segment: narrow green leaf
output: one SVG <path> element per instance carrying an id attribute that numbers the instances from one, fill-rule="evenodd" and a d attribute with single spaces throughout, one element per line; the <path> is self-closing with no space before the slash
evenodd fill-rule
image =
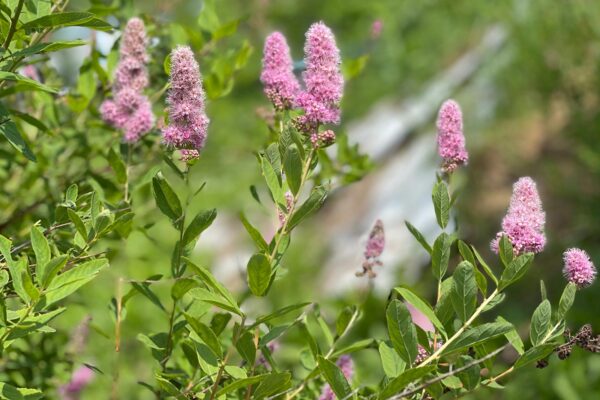
<path id="1" fill-rule="evenodd" d="M 439 226 L 443 229 L 447 226 L 449 220 L 450 204 L 450 197 L 448 193 L 448 189 L 446 184 L 442 181 L 436 183 L 433 189 L 432 196 L 436 217 Z"/>
<path id="2" fill-rule="evenodd" d="M 57 89 L 48 86 L 35 80 L 26 77 L 15 73 L 4 71 L 0 71 L 0 81 L 4 81 L 3 80 L 15 82 L 17 86 L 27 90 L 41 91 L 55 94 L 58 93 Z"/>
<path id="3" fill-rule="evenodd" d="M 3 106 L 0 103 L 0 134 L 5 137 L 8 141 L 15 149 L 21 153 L 28 159 L 35 162 L 37 159 L 19 132 L 17 127 L 15 123 L 11 120 Z"/>
<path id="4" fill-rule="evenodd" d="M 227 394 L 235 391 L 239 389 L 247 387 L 247 386 L 256 384 L 260 382 L 270 374 L 262 374 L 260 375 L 255 375 L 247 378 L 236 380 L 225 386 L 216 393 L 217 399 Z"/>
<path id="5" fill-rule="evenodd" d="M 191 278 L 185 278 L 181 279 L 178 279 L 173 286 L 171 290 L 171 295 L 173 299 L 178 300 L 182 298 L 188 291 L 195 287 L 199 287 L 199 283 L 195 280 Z"/>
<path id="6" fill-rule="evenodd" d="M 27 47 L 21 50 L 14 52 L 8 56 L 12 58 L 21 57 L 27 57 L 36 54 L 48 53 L 65 49 L 80 46 L 85 45 L 89 42 L 82 40 L 75 40 L 71 41 L 65 41 L 49 42 L 39 43 L 35 45 Z"/>
<path id="7" fill-rule="evenodd" d="M 408 230 L 428 253 L 431 255 L 433 250 L 425 238 L 419 230 L 410 223 L 407 221 L 405 221 L 405 224 Z"/>
<path id="8" fill-rule="evenodd" d="M 69 218 L 74 225 L 77 231 L 82 237 L 86 241 L 88 237 L 88 233 L 84 223 L 83 222 L 81 218 L 75 211 L 71 209 L 67 209 L 67 213 Z"/>
<path id="9" fill-rule="evenodd" d="M 558 320 L 564 319 L 567 313 L 571 308 L 574 302 L 577 290 L 577 285 L 571 282 L 569 282 L 566 286 L 561 296 L 557 313 L 556 318 Z"/>
<path id="10" fill-rule="evenodd" d="M 21 270 L 21 280 L 25 291 L 29 297 L 33 302 L 37 301 L 40 295 L 39 289 L 34 285 L 31 277 L 26 267 Z"/>
<path id="11" fill-rule="evenodd" d="M 537 307 L 532 316 L 530 330 L 530 337 L 533 347 L 540 343 L 547 333 L 550 328 L 551 322 L 551 306 L 550 302 L 546 299 Z"/>
<path id="12" fill-rule="evenodd" d="M 458 243 L 458 249 L 460 254 L 463 259 L 464 260 L 469 262 L 474 266 L 476 266 L 476 260 L 474 255 L 469 245 L 468 245 L 464 242 L 462 240 L 458 240 L 457 245 Z"/>
<path id="13" fill-rule="evenodd" d="M 477 297 L 477 288 L 473 265 L 467 261 L 463 261 L 458 266 L 453 275 L 453 286 L 451 294 L 451 298 L 452 304 L 460 320 L 463 322 L 467 321 L 476 309 Z"/>
<path id="14" fill-rule="evenodd" d="M 252 239 L 255 244 L 259 249 L 264 251 L 268 251 L 269 247 L 259 231 L 250 223 L 243 213 L 241 213 L 240 218 L 246 230 Z"/>
<path id="15" fill-rule="evenodd" d="M 406 370 L 398 376 L 389 382 L 385 387 L 379 394 L 378 400 L 384 400 L 389 398 L 395 395 L 412 383 L 415 383 L 423 377 L 435 370 L 435 366 L 429 365 L 426 366 L 413 368 Z"/>
<path id="16" fill-rule="evenodd" d="M 253 294 L 257 296 L 263 296 L 266 292 L 269 286 L 271 278 L 271 265 L 267 257 L 261 253 L 257 253 L 252 256 L 249 261 L 247 267 L 247 271 L 248 285 Z"/>
<path id="17" fill-rule="evenodd" d="M 290 372 L 273 372 L 266 377 L 257 387 L 253 395 L 253 399 L 258 400 L 263 399 L 268 396 L 276 395 L 276 394 L 285 392 L 291 385 L 291 376 Z"/>
<path id="18" fill-rule="evenodd" d="M 386 312 L 386 317 L 390 339 L 394 348 L 400 356 L 408 365 L 412 365 L 417 355 L 417 336 L 416 329 L 412 321 L 410 313 L 405 304 L 395 298 L 390 303 Z"/>
<path id="19" fill-rule="evenodd" d="M 345 399 L 351 394 L 352 390 L 347 380 L 343 373 L 337 365 L 321 356 L 319 356 L 318 359 L 319 368 L 328 383 L 338 399 Z"/>
<path id="20" fill-rule="evenodd" d="M 217 293 L 211 292 L 206 289 L 202 288 L 192 288 L 188 293 L 194 298 L 199 301 L 205 302 L 214 305 L 223 309 L 234 313 L 238 315 L 243 316 L 244 315 L 237 305 L 238 304 L 233 304 L 227 299 L 221 295 Z"/>
<path id="21" fill-rule="evenodd" d="M 45 264 L 43 268 L 40 271 L 38 277 L 38 281 L 42 286 L 43 288 L 47 288 L 60 271 L 64 268 L 70 256 L 64 254 L 54 258 Z"/>
<path id="22" fill-rule="evenodd" d="M 82 263 L 67 271 L 55 277 L 50 284 L 45 295 L 45 305 L 48 306 L 68 296 L 90 281 L 104 268 L 108 266 L 108 260 L 104 258 L 100 258 Z"/>
<path id="23" fill-rule="evenodd" d="M 355 306 L 347 306 L 342 309 L 338 316 L 336 320 L 336 333 L 338 337 L 342 335 L 345 332 L 352 320 L 356 318 L 359 309 Z"/>
<path id="24" fill-rule="evenodd" d="M 177 221 L 183 214 L 181 203 L 176 194 L 166 180 L 160 171 L 154 177 L 152 181 L 153 185 L 153 191 L 156 203 L 160 210 L 173 221 Z"/>
<path id="25" fill-rule="evenodd" d="M 503 235 L 499 241 L 498 248 L 499 255 L 503 264 L 506 268 L 510 264 L 514 257 L 514 252 L 513 247 L 507 235 Z"/>
<path id="26" fill-rule="evenodd" d="M 533 253 L 527 253 L 522 255 L 521 255 L 511 261 L 503 272 L 501 276 L 500 281 L 498 285 L 498 289 L 502 290 L 518 280 L 526 273 L 531 264 L 533 260 Z"/>
<path id="27" fill-rule="evenodd" d="M 446 354 L 478 344 L 505 334 L 514 328 L 511 323 L 501 321 L 497 321 L 492 323 L 486 323 L 466 330 L 461 336 L 448 346 L 444 352 Z"/>
<path id="28" fill-rule="evenodd" d="M 210 210 L 206 210 L 199 212 L 186 229 L 183 236 L 183 244 L 184 246 L 193 241 L 205 230 L 212 224 L 215 219 L 217 215 L 216 209 L 212 209 Z"/>
<path id="29" fill-rule="evenodd" d="M 97 18 L 95 14 L 86 12 L 63 12 L 43 16 L 21 25 L 19 29 L 26 30 L 34 30 L 46 28 L 54 28 L 70 26 L 77 26 L 86 27 L 101 31 L 112 31 L 112 26 L 108 23 L 98 18 Z"/>
<path id="30" fill-rule="evenodd" d="M 288 231 L 290 231 L 302 221 L 309 216 L 315 212 L 321 207 L 325 200 L 327 196 L 327 191 L 322 187 L 320 186 L 313 189 L 309 197 L 292 215 L 288 223 Z"/>
<path id="31" fill-rule="evenodd" d="M 265 181 L 270 191 L 275 203 L 284 205 L 285 203 L 284 195 L 283 190 L 281 184 L 279 173 L 275 169 L 266 157 L 261 157 L 261 163 L 262 173 L 265 179 Z"/>
<path id="32" fill-rule="evenodd" d="M 250 329 L 254 328 L 259 325 L 270 321 L 274 319 L 279 318 L 289 313 L 306 307 L 307 306 L 313 304 L 310 302 L 304 302 L 302 303 L 295 304 L 288 306 L 284 307 L 273 312 L 267 315 L 262 316 L 256 319 L 256 321 L 248 328 Z"/>
<path id="33" fill-rule="evenodd" d="M 292 144 L 287 148 L 284 159 L 284 165 L 283 165 L 286 177 L 286 180 L 293 194 L 296 195 L 300 188 L 302 178 L 303 168 L 302 162 L 298 148 L 296 144 Z"/>
<path id="34" fill-rule="evenodd" d="M 437 317 L 434 312 L 430 304 L 424 299 L 407 287 L 402 285 L 393 289 L 399 294 L 409 303 L 426 316 L 432 323 L 435 327 L 438 332 L 447 340 L 447 334 L 443 325 Z"/>
<path id="35" fill-rule="evenodd" d="M 521 356 L 524 352 L 524 344 L 520 336 L 516 330 L 513 325 L 511 330 L 504 334 L 504 335 L 518 353 Z M 508 324 L 509 322 L 502 317 L 500 315 L 497 320 Z"/>
<path id="36" fill-rule="evenodd" d="M 385 342 L 383 340 L 379 345 L 379 352 L 384 372 L 388 378 L 395 378 L 401 374 L 405 370 L 406 364 L 393 348 Z"/>
<path id="37" fill-rule="evenodd" d="M 471 391 L 475 389 L 479 383 L 481 378 L 480 372 L 481 368 L 478 364 L 474 364 L 474 365 L 463 371 L 457 375 L 460 380 L 463 384 L 466 390 Z M 456 364 L 457 367 L 462 367 L 469 364 L 473 362 L 473 358 L 465 355 L 462 355 Z"/>
<path id="38" fill-rule="evenodd" d="M 111 147 L 108 152 L 106 158 L 110 166 L 115 173 L 116 179 L 119 184 L 124 184 L 127 180 L 127 173 L 125 164 L 119 155 L 115 152 L 113 148 Z"/>
<path id="39" fill-rule="evenodd" d="M 437 280 L 441 280 L 444 276 L 447 270 L 451 251 L 452 239 L 449 235 L 443 232 L 435 240 L 432 252 L 432 271 L 434 276 Z"/>
<path id="40" fill-rule="evenodd" d="M 239 315 L 244 315 L 239 308 L 235 300 L 232 295 L 223 285 L 218 282 L 210 272 L 210 271 L 203 267 L 197 265 L 187 258 L 183 257 L 184 262 L 198 275 L 202 282 L 220 295 L 221 297 L 225 299 L 230 306 L 235 310 L 234 312 Z"/>
<path id="41" fill-rule="evenodd" d="M 551 354 L 555 350 L 556 345 L 552 344 L 545 344 L 536 346 L 529 349 L 522 355 L 517 360 L 514 365 L 515 369 L 523 367 L 533 362 L 543 359 Z"/>
<path id="42" fill-rule="evenodd" d="M 184 313 L 185 318 L 188 323 L 188 325 L 200 338 L 214 353 L 218 357 L 222 357 L 222 350 L 220 342 L 218 338 L 215 334 L 211 329 L 211 328 L 194 318 L 188 314 Z"/>
<path id="43" fill-rule="evenodd" d="M 496 285 L 498 284 L 498 280 L 491 268 L 485 261 L 483 258 L 475 248 L 476 247 L 471 247 L 475 256 L 477 260 L 484 270 L 488 276 Z"/>
<path id="44" fill-rule="evenodd" d="M 236 348 L 243 359 L 247 361 L 249 365 L 254 365 L 255 363 L 257 349 L 257 345 L 254 340 L 254 337 L 252 333 L 247 331 L 241 335 L 236 344 Z"/>
<path id="45" fill-rule="evenodd" d="M 36 273 L 38 284 L 42 282 L 43 269 L 50 259 L 51 258 L 50 249 L 48 242 L 42 231 L 38 226 L 33 226 L 30 233 L 31 244 L 35 254 L 36 260 Z"/>

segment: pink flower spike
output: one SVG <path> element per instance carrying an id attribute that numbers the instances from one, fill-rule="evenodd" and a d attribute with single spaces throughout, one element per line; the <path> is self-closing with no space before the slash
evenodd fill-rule
<path id="1" fill-rule="evenodd" d="M 170 88 L 167 99 L 169 107 L 169 125 L 162 130 L 164 144 L 179 149 L 199 150 L 203 148 L 206 137 L 209 120 L 205 112 L 205 94 L 202 85 L 200 70 L 190 47 L 180 46 L 171 52 L 171 67 Z"/>
<path id="2" fill-rule="evenodd" d="M 491 249 L 498 254 L 498 247 L 500 238 L 504 235 L 508 236 L 516 255 L 522 254 L 527 252 L 538 253 L 542 251 L 545 247 L 546 239 L 544 232 L 545 218 L 545 213 L 542 208 L 542 204 L 537 189 L 536 183 L 529 177 L 521 177 L 513 186 L 513 192 L 508 211 L 502 222 L 502 230 L 491 243 Z"/>
<path id="3" fill-rule="evenodd" d="M 288 109 L 293 106 L 296 96 L 300 89 L 300 86 L 293 72 L 293 61 L 290 54 L 290 50 L 285 37 L 279 32 L 273 32 L 266 39 L 263 52 L 263 68 L 261 74 L 260 79 L 263 84 L 265 94 L 278 110 Z"/>
<path id="4" fill-rule="evenodd" d="M 563 272 L 566 279 L 570 282 L 575 283 L 579 289 L 584 288 L 591 285 L 594 281 L 597 273 L 596 269 L 588 254 L 583 250 L 575 248 L 572 248 L 565 251 L 563 255 L 564 261 L 564 267 Z"/>
<path id="5" fill-rule="evenodd" d="M 332 31 L 321 21 L 312 25 L 306 33 L 305 54 L 306 71 L 302 74 L 306 90 L 300 93 L 297 99 L 297 103 L 304 111 L 304 115 L 299 118 L 299 126 L 306 132 L 315 133 L 319 125 L 328 123 L 339 124 L 340 120 L 340 103 L 342 98 L 344 82 L 340 67 L 341 63 L 340 54 Z"/>
<path id="6" fill-rule="evenodd" d="M 355 274 L 359 277 L 366 275 L 370 278 L 375 278 L 377 275 L 373 267 L 383 265 L 379 258 L 381 255 L 385 247 L 385 233 L 383 223 L 379 218 L 375 223 L 369 234 L 369 237 L 364 252 L 364 260 L 362 266 L 363 270 Z"/>
<path id="7" fill-rule="evenodd" d="M 59 391 L 62 400 L 76 400 L 80 399 L 81 393 L 89 383 L 93 380 L 94 374 L 93 370 L 86 366 L 82 366 L 73 372 L 71 379 L 69 383 L 60 387 Z"/>
<path id="8" fill-rule="evenodd" d="M 465 147 L 465 140 L 463 132 L 463 128 L 462 113 L 459 104 L 453 100 L 447 100 L 442 105 L 439 111 L 437 122 L 438 136 L 437 135 L 438 145 L 438 153 L 443 159 L 442 170 L 449 173 L 454 171 L 457 167 L 468 163 L 468 154 Z"/>

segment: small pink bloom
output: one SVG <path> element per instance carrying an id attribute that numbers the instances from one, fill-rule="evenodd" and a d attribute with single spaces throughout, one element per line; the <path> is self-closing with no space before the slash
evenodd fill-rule
<path id="1" fill-rule="evenodd" d="M 508 211 L 502 222 L 502 230 L 491 243 L 491 249 L 498 254 L 498 247 L 500 238 L 504 235 L 508 237 L 513 246 L 515 254 L 519 255 L 527 252 L 538 253 L 542 251 L 545 247 L 546 239 L 544 232 L 545 218 L 545 213 L 542 208 L 542 204 L 537 189 L 536 183 L 529 177 L 521 177 L 513 186 L 513 192 Z"/>
<path id="2" fill-rule="evenodd" d="M 468 154 L 465 147 L 465 140 L 463 132 L 463 128 L 462 113 L 459 105 L 453 100 L 448 100 L 444 102 L 439 111 L 437 122 L 438 136 L 437 135 L 438 145 L 438 152 L 444 161 L 442 169 L 447 172 L 451 172 L 461 165 L 467 164 L 468 160 Z"/>
<path id="3" fill-rule="evenodd" d="M 583 250 L 575 248 L 572 248 L 565 251 L 563 255 L 564 259 L 564 266 L 563 273 L 567 280 L 575 284 L 580 288 L 584 288 L 591 285 L 595 279 L 596 275 L 596 269 L 588 254 Z"/>
<path id="4" fill-rule="evenodd" d="M 290 109 L 294 104 L 295 98 L 300 88 L 300 86 L 293 72 L 293 63 L 288 45 L 284 35 L 279 32 L 274 32 L 267 37 L 265 42 L 263 56 L 263 67 L 260 79 L 264 86 L 264 92 L 276 109 Z"/>
<path id="5" fill-rule="evenodd" d="M 64 385 L 59 388 L 59 392 L 62 400 L 79 400 L 82 392 L 89 383 L 93 380 L 94 374 L 93 370 L 86 366 L 82 366 L 73 372 L 70 382 Z"/>
<path id="6" fill-rule="evenodd" d="M 383 22 L 379 19 L 375 20 L 374 20 L 371 26 L 371 39 L 375 40 L 379 38 L 381 34 L 383 27 Z"/>

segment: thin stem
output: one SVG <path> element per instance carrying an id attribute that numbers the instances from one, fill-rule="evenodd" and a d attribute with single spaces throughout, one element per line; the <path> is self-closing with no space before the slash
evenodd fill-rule
<path id="1" fill-rule="evenodd" d="M 469 319 L 464 323 L 462 327 L 429 357 L 420 364 L 418 365 L 419 367 L 424 366 L 430 363 L 439 357 L 443 352 L 447 348 L 468 328 L 483 311 L 483 310 L 490 302 L 499 292 L 497 287 L 492 294 L 484 300 Z"/>
<path id="2" fill-rule="evenodd" d="M 19 1 L 15 9 L 13 17 L 11 20 L 11 24 L 7 36 L 3 45 L 4 49 L 8 49 L 8 48 L 16 31 L 16 29 L 21 12 L 24 4 L 24 0 L 19 0 Z"/>
<path id="3" fill-rule="evenodd" d="M 241 320 L 240 325 L 233 338 L 231 346 L 228 350 L 220 365 L 216 376 L 215 381 L 211 389 L 211 394 L 209 400 L 214 400 L 217 392 L 218 386 L 222 377 L 223 373 L 228 361 L 231 356 L 236 345 L 241 335 L 245 328 L 246 316 L 243 316 Z"/>
<path id="4" fill-rule="evenodd" d="M 132 144 L 128 142 L 127 147 L 126 169 L 126 178 L 124 186 L 124 199 L 125 203 L 129 204 L 129 184 L 130 172 L 132 149 Z"/>

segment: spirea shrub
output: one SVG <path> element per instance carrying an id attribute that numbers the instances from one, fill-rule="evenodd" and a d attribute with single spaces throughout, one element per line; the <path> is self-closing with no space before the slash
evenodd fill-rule
<path id="1" fill-rule="evenodd" d="M 527 280 L 535 258 L 546 246 L 544 209 L 533 177 L 518 178 L 497 236 L 490 239 L 495 259 L 484 259 L 479 250 L 463 240 L 451 220 L 458 195 L 450 177 L 467 167 L 468 153 L 463 128 L 463 111 L 454 99 L 442 103 L 437 120 L 440 165 L 432 192 L 432 210 L 440 229 L 432 244 L 407 220 L 406 227 L 431 259 L 423 278 L 434 280 L 435 296 L 427 297 L 400 281 L 390 293 L 384 310 L 365 309 L 365 304 L 338 303 L 337 316 L 327 315 L 311 298 L 301 303 L 276 306 L 266 297 L 286 276 L 286 256 L 297 228 L 323 205 L 335 182 L 349 182 L 345 169 L 359 155 L 348 146 L 339 128 L 344 81 L 340 53 L 332 29 L 320 21 L 307 28 L 303 71 L 296 69 L 284 32 L 273 32 L 266 37 L 260 78 L 270 110 L 261 112 L 269 132 L 267 144 L 256 152 L 257 165 L 264 182 L 252 191 L 274 220 L 271 231 L 258 229 L 243 213 L 240 220 L 255 248 L 246 262 L 244 291 L 234 293 L 214 276 L 211 266 L 195 262 L 191 252 L 218 215 L 215 208 L 192 212 L 193 204 L 210 189 L 189 178 L 191 169 L 211 143 L 211 128 L 206 103 L 229 94 L 252 49 L 246 41 L 238 45 L 222 40 L 232 34 L 230 24 L 221 23 L 208 1 L 195 33 L 189 35 L 187 43 L 177 43 L 181 30 L 172 31 L 155 20 L 136 17 L 114 28 L 97 14 L 64 11 L 64 1 L 38 2 L 14 1 L 0 9 L 3 47 L 0 60 L 1 134 L 12 147 L 3 146 L 4 192 L 12 201 L 5 205 L 0 243 L 0 350 L 0 397 L 10 399 L 83 399 L 89 386 L 101 381 L 101 398 L 120 398 L 120 363 L 97 366 L 76 357 L 88 346 L 103 346 L 103 352 L 130 352 L 132 341 L 146 348 L 141 364 L 152 367 L 154 378 L 138 376 L 139 398 L 215 399 L 411 399 L 454 398 L 483 387 L 501 390 L 508 375 L 568 358 L 574 348 L 598 353 L 600 339 L 589 326 L 568 330 L 569 313 L 578 291 L 593 285 L 597 270 L 585 250 L 573 248 L 564 251 L 564 290 L 558 298 L 541 286 L 541 303 L 532 311 L 529 332 L 522 332 L 495 311 L 501 302 L 512 304 L 509 289 L 516 281 Z M 121 274 L 116 287 L 102 288 L 116 293 L 109 306 L 111 320 L 95 315 L 86 316 L 72 332 L 57 331 L 55 321 L 93 286 L 127 244 L 132 230 L 151 237 L 148 228 L 164 221 L 173 228 L 152 239 L 157 243 L 168 236 L 174 239 L 170 265 L 163 265 L 161 274 L 137 281 Z M 82 41 L 51 41 L 49 34 L 63 26 L 80 26 L 102 31 L 122 30 L 112 52 L 103 55 L 94 47 L 82 65 L 75 89 L 60 89 L 60 77 L 46 63 L 46 53 L 86 44 Z M 385 220 L 376 220 L 368 236 L 361 265 L 347 268 L 357 279 L 376 280 L 385 250 Z M 147 331 L 123 332 L 123 321 L 140 312 L 130 300 L 136 296 L 149 304 L 164 319 Z M 377 382 L 364 382 L 355 358 L 364 352 L 373 353 L 381 366 Z M 366 312 L 381 315 L 387 331 L 354 330 Z M 510 366 L 496 359 L 508 347 L 518 354 Z M 250 300 L 265 297 L 269 312 L 262 312 Z M 108 341 L 90 343 L 91 328 Z M 383 26 L 377 21 L 369 39 L 376 40 Z M 333 144 L 346 155 L 336 161 Z M 302 349 L 288 338 L 299 335 Z M 561 268 L 561 259 L 543 269 Z"/>

